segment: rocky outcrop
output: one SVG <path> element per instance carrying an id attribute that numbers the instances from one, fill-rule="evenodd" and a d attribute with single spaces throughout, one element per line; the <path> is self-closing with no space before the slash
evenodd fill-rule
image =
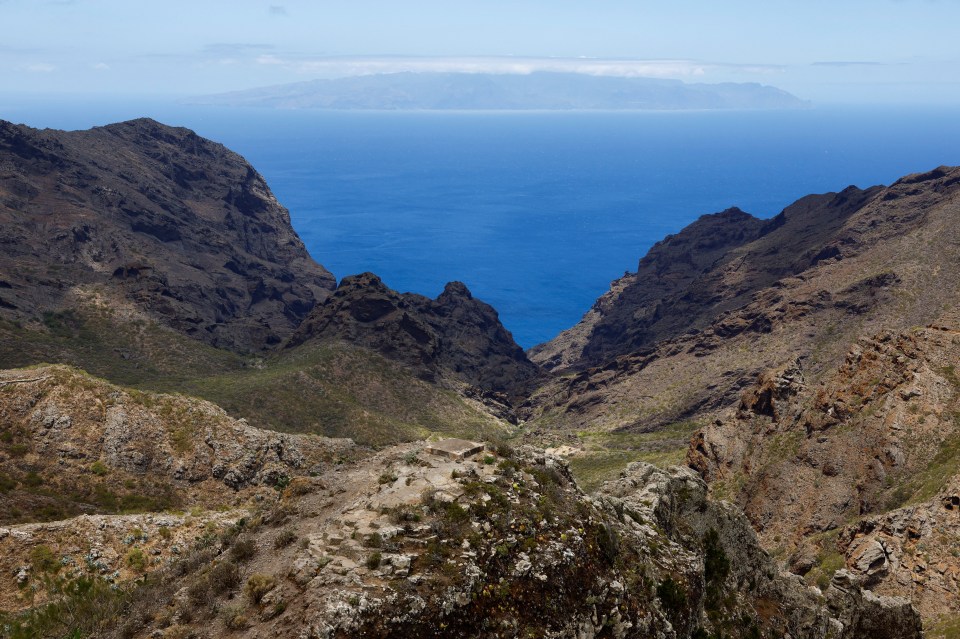
<path id="1" fill-rule="evenodd" d="M 466 286 L 458 282 L 449 283 L 435 300 L 411 293 L 398 293 L 388 288 L 376 275 L 366 273 L 343 279 L 335 292 L 326 302 L 315 309 L 289 341 L 288 346 L 295 346 L 313 339 L 339 339 L 368 348 L 407 365 L 422 378 L 432 381 L 453 381 L 484 402 L 503 405 L 523 395 L 540 374 L 539 368 L 531 362 L 500 322 L 495 309 L 474 298 Z"/>
<path id="2" fill-rule="evenodd" d="M 848 570 L 876 593 L 909 597 L 927 620 L 960 613 L 960 566 L 953 541 L 960 533 L 957 505 L 960 501 L 960 478 L 955 476 L 929 500 L 881 514 L 867 517 L 841 528 L 836 543 L 837 550 L 842 554 Z"/>
<path id="3" fill-rule="evenodd" d="M 822 578 L 829 564 L 842 566 L 879 594 L 909 597 L 928 620 L 960 610 L 956 590 L 960 567 L 950 539 L 960 533 L 956 428 L 960 383 L 953 368 L 960 355 L 955 319 L 904 333 L 884 333 L 858 341 L 835 372 L 813 386 L 804 385 L 796 364 L 761 375 L 755 387 L 745 391 L 738 411 L 701 429 L 692 440 L 687 462 L 711 483 L 711 490 L 740 504 L 767 544 L 786 550 L 792 570 L 811 579 Z"/>
<path id="4" fill-rule="evenodd" d="M 0 522 L 58 518 L 79 512 L 112 512 L 127 510 L 153 510 L 178 506 L 229 503 L 256 488 L 282 485 L 291 477 L 319 471 L 326 465 L 353 453 L 353 442 L 305 435 L 292 435 L 262 430 L 232 418 L 214 404 L 190 398 L 125 390 L 64 366 L 0 371 L 0 475 L 4 487 L 0 493 Z"/>
<path id="5" fill-rule="evenodd" d="M 612 283 L 610 291 L 599 298 L 581 322 L 549 342 L 531 348 L 530 357 L 548 368 L 586 367 L 631 352 L 662 339 L 674 336 L 697 322 L 697 315 L 706 315 L 703 305 L 707 296 L 716 296 L 713 292 L 691 292 L 692 288 L 732 250 L 754 240 L 781 221 L 765 222 L 733 207 L 721 213 L 703 216 L 676 235 L 670 235 L 655 244 L 641 260 L 636 273 L 628 274 Z"/>
<path id="6" fill-rule="evenodd" d="M 724 502 L 715 502 L 707 499 L 705 483 L 687 469 L 675 468 L 665 472 L 646 464 L 633 464 L 625 471 L 620 479 L 604 484 L 597 497 L 618 511 L 649 514 L 668 539 L 691 554 L 691 562 L 703 562 L 703 620 L 715 636 L 727 636 L 729 620 L 757 615 L 756 626 L 763 635 L 802 637 L 921 637 L 920 619 L 908 600 L 901 598 L 881 598 L 861 589 L 862 581 L 852 576 L 838 574 L 823 594 L 827 605 L 823 606 L 822 595 L 788 573 L 781 573 L 777 565 L 762 548 L 749 523 L 737 509 Z M 725 600 L 721 611 L 717 608 L 722 596 L 732 597 L 737 601 Z M 744 627 L 744 637 L 752 632 Z"/>
<path id="7" fill-rule="evenodd" d="M 703 481 L 688 469 L 663 470 L 635 463 L 591 499 L 578 490 L 564 461 L 528 447 L 515 452 L 501 446 L 461 461 L 430 454 L 422 444 L 408 444 L 315 477 L 294 479 L 277 504 L 237 521 L 237 513 L 212 518 L 202 527 L 209 533 L 189 548 L 170 549 L 191 530 L 191 521 L 178 518 L 102 518 L 92 529 L 87 518 L 52 525 L 0 529 L 0 543 L 28 586 L 41 576 L 44 554 L 25 550 L 43 544 L 74 575 L 92 574 L 122 584 L 138 574 L 126 559 L 138 550 L 158 559 L 140 570 L 155 571 L 148 587 L 124 595 L 130 613 L 114 632 L 129 637 L 202 632 L 209 637 L 232 636 L 234 632 L 280 637 L 441 637 L 672 638 L 786 636 L 808 639 L 909 639 L 921 636 L 919 617 L 906 600 L 876 596 L 862 589 L 857 577 L 840 572 L 823 593 L 778 570 L 760 546 L 746 519 L 728 504 L 709 501 Z M 88 530 L 89 539 L 60 542 L 53 528 Z M 18 592 L 14 576 L 0 588 L 4 596 Z"/>
<path id="8" fill-rule="evenodd" d="M 761 375 L 756 386 L 746 391 L 737 412 L 706 427 L 694 436 L 687 461 L 720 491 L 739 502 L 764 536 L 786 539 L 837 528 L 850 519 L 898 506 L 923 488 L 915 480 L 929 468 L 941 447 L 951 441 L 956 391 L 948 365 L 959 354 L 951 333 L 934 327 L 901 334 L 886 333 L 859 342 L 836 371 L 813 388 L 802 385 L 795 365 Z"/>
<path id="9" fill-rule="evenodd" d="M 146 118 L 82 131 L 37 130 L 0 120 L 0 317 L 19 322 L 36 322 L 44 316 L 69 309 L 95 292 L 131 301 L 151 318 L 203 342 L 238 351 L 258 351 L 285 340 L 313 308 L 333 290 L 334 278 L 311 258 L 291 226 L 288 212 L 279 204 L 260 175 L 239 155 L 186 129 L 170 127 Z"/>

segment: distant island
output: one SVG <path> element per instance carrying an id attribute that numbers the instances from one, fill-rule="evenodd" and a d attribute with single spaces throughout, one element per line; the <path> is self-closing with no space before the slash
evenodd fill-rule
<path id="1" fill-rule="evenodd" d="M 793 109 L 810 107 L 808 102 L 775 87 L 753 83 L 687 83 L 677 80 L 630 77 L 595 76 L 577 73 L 540 72 L 521 74 L 403 72 L 307 81 L 198 97 L 188 101 L 192 104 L 230 106 L 251 106 L 290 109 L 369 110 L 714 110 L 741 109 Z"/>

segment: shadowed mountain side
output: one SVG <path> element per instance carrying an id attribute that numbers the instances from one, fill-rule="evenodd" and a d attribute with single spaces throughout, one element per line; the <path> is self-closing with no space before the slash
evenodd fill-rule
<path id="1" fill-rule="evenodd" d="M 281 342 L 334 286 L 334 278 L 311 258 L 290 224 L 289 214 L 276 200 L 261 176 L 239 155 L 188 130 L 142 119 L 75 132 L 36 129 L 0 122 L 0 318 L 29 323 L 73 305 L 70 297 L 96 297 L 99 287 L 119 292 L 151 317 L 187 335 L 216 346 L 243 352 L 256 351 Z"/>
<path id="2" fill-rule="evenodd" d="M 744 305 L 753 293 L 783 277 L 801 272 L 835 251 L 826 247 L 845 220 L 877 193 L 878 187 L 864 191 L 850 187 L 839 194 L 812 195 L 801 199 L 770 220 L 760 220 L 736 208 L 702 217 L 678 233 L 656 243 L 639 262 L 638 271 L 614 282 L 610 291 L 598 300 L 580 323 L 549 342 L 531 349 L 530 355 L 533 360 L 553 369 L 593 366 L 695 329 L 703 330 L 718 314 Z"/>
<path id="3" fill-rule="evenodd" d="M 808 375 L 815 379 L 841 359 L 849 344 L 866 331 L 884 329 L 897 330 L 930 323 L 955 302 L 954 292 L 960 285 L 957 251 L 960 235 L 956 221 L 960 211 L 960 168 L 944 168 L 903 178 L 889 187 L 803 198 L 770 222 L 777 226 L 753 240 L 735 246 L 707 268 L 696 272 L 682 250 L 671 255 L 665 249 L 681 245 L 675 238 L 664 242 L 642 266 L 653 276 L 620 283 L 582 327 L 584 339 L 577 347 L 554 349 L 551 361 L 589 367 L 568 372 L 539 390 L 528 406 L 528 414 L 545 426 L 616 428 L 654 428 L 674 421 L 708 416 L 736 402 L 740 392 L 764 369 L 803 356 Z M 598 365 L 584 354 L 598 344 L 607 359 Z M 657 272 L 684 274 L 665 284 L 654 276 Z M 545 348 L 533 357 L 544 362 Z M 749 231 L 757 222 L 744 217 Z"/>
<path id="4" fill-rule="evenodd" d="M 523 397 L 540 375 L 540 369 L 529 360 L 500 322 L 496 311 L 486 303 L 473 298 L 466 286 L 458 282 L 449 283 L 435 300 L 411 293 L 400 294 L 386 287 L 378 277 L 370 273 L 343 278 L 334 294 L 314 310 L 289 341 L 288 348 L 315 339 L 339 339 L 368 348 L 407 365 L 423 379 L 436 382 L 453 382 L 471 387 L 467 392 L 483 399 L 508 404 Z"/>

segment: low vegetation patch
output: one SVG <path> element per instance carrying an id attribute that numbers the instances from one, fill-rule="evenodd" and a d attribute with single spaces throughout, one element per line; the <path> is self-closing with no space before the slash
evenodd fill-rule
<path id="1" fill-rule="evenodd" d="M 276 586 L 276 579 L 272 576 L 259 573 L 255 573 L 248 578 L 244 588 L 244 592 L 251 602 L 255 604 L 259 604 L 265 595 Z"/>
<path id="2" fill-rule="evenodd" d="M 632 462 L 643 461 L 662 468 L 683 463 L 691 434 L 703 425 L 698 422 L 685 421 L 674 423 L 652 432 L 636 433 L 613 431 L 583 431 L 578 434 L 583 442 L 583 452 L 570 458 L 570 467 L 580 486 L 587 492 L 593 492 L 605 481 L 616 478 L 621 470 Z"/>

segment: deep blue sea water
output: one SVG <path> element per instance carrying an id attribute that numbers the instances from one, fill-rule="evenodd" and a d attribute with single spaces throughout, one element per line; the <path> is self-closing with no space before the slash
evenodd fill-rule
<path id="1" fill-rule="evenodd" d="M 522 346 L 531 346 L 574 324 L 613 279 L 630 270 L 653 243 L 704 214 L 735 206 L 761 217 L 770 217 L 802 195 L 883 183 L 943 164 L 960 164 L 960 118 L 950 109 L 832 107 L 800 111 L 639 113 L 360 113 L 187 107 L 155 102 L 32 101 L 0 97 L 0 118 L 41 126 L 80 128 L 143 115 L 191 128 L 240 152 L 263 174 L 281 202 L 290 209 L 293 223 L 314 257 L 338 277 L 370 270 L 395 289 L 436 296 L 449 280 L 463 280 L 477 297 L 491 303 Z"/>

